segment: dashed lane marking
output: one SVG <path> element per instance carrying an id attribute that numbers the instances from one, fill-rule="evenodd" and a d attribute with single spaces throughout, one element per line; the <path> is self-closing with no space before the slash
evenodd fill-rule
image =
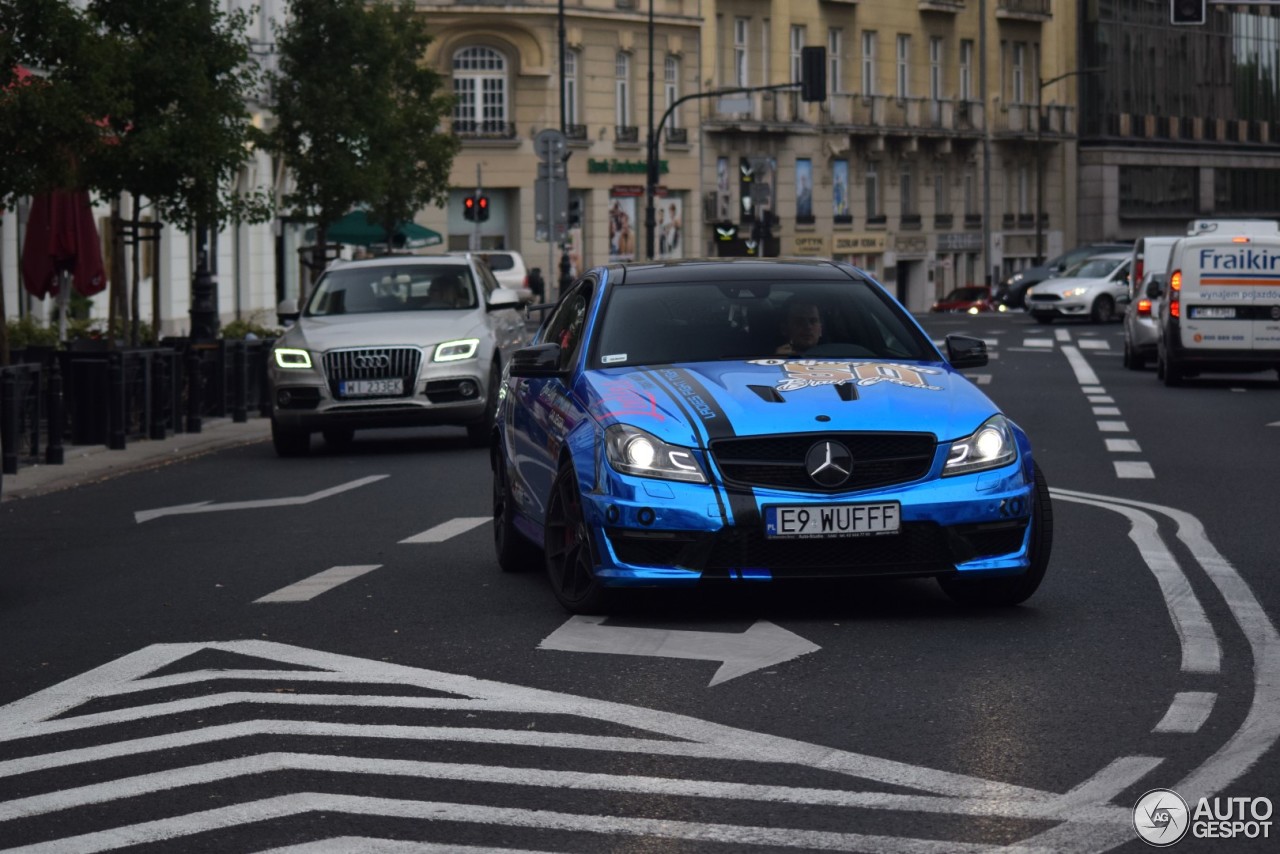
<path id="1" fill-rule="evenodd" d="M 1142 461 L 1113 461 L 1116 477 L 1123 479 L 1151 479 L 1156 476 L 1149 463 Z"/>
<path id="2" fill-rule="evenodd" d="M 1121 413 L 1119 408 L 1114 406 L 1092 406 L 1092 411 L 1095 416 L 1119 416 Z"/>
<path id="3" fill-rule="evenodd" d="M 1109 404 L 1114 403 L 1113 397 L 1106 395 L 1088 395 L 1087 399 L 1090 403 L 1099 404 Z"/>
<path id="4" fill-rule="evenodd" d="M 1105 439 L 1107 451 L 1114 453 L 1137 453 L 1141 451 L 1139 444 L 1136 440 L 1130 439 L 1109 438 Z"/>
<path id="5" fill-rule="evenodd" d="M 382 565 L 351 565 L 349 566 L 336 566 L 257 599 L 254 603 L 287 603 L 308 601 L 346 582 L 379 568 Z"/>
<path id="6" fill-rule="evenodd" d="M 1110 346 L 1109 342 L 1105 340 L 1095 339 L 1083 339 L 1078 342 L 1078 346 L 1082 349 L 1105 350 L 1109 350 Z"/>
<path id="7" fill-rule="evenodd" d="M 420 533 L 400 541 L 401 544 L 412 544 L 439 543 L 466 532 L 493 520 L 489 517 L 459 517 L 440 524 Z"/>
<path id="8" fill-rule="evenodd" d="M 1107 420 L 1097 422 L 1098 429 L 1102 432 L 1128 432 L 1127 424 L 1123 421 Z"/>

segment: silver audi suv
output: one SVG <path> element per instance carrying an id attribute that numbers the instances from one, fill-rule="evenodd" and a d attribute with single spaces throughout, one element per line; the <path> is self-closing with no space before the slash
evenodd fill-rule
<path id="1" fill-rule="evenodd" d="M 527 333 L 518 293 L 500 286 L 486 264 L 466 255 L 399 255 L 335 263 L 326 270 L 301 308 L 289 300 L 279 306 L 281 319 L 295 321 L 275 343 L 269 363 L 274 447 L 281 457 L 307 454 L 312 432 L 321 432 L 328 443 L 339 445 L 349 442 L 357 429 L 437 425 L 465 425 L 472 445 L 487 445 L 506 355 L 526 343 Z"/>

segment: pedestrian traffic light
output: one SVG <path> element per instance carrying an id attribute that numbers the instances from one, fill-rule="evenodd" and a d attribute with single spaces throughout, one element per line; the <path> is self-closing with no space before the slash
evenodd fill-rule
<path id="1" fill-rule="evenodd" d="M 490 211 L 489 204 L 489 198 L 485 195 L 480 195 L 475 198 L 475 217 L 477 222 L 483 222 L 488 220 Z"/>
<path id="2" fill-rule="evenodd" d="M 1202 25 L 1206 23 L 1206 0 L 1170 0 L 1170 7 L 1171 23 L 1177 25 Z"/>
<path id="3" fill-rule="evenodd" d="M 581 196 L 570 197 L 568 213 L 568 226 L 570 229 L 582 227 L 584 209 L 584 202 Z"/>
<path id="4" fill-rule="evenodd" d="M 822 46 L 804 46 L 801 51 L 801 99 L 805 102 L 824 102 L 827 97 L 827 65 L 826 48 Z"/>
<path id="5" fill-rule="evenodd" d="M 476 221 L 476 197 L 469 195 L 463 199 L 464 213 L 464 218 L 468 221 Z"/>

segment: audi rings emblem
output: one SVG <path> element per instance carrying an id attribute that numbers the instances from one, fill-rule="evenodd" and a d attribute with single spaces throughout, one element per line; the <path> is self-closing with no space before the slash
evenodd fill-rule
<path id="1" fill-rule="evenodd" d="M 390 358 L 385 354 L 361 354 L 354 357 L 353 361 L 355 368 L 368 370 L 372 369 L 387 368 L 390 364 Z"/>
<path id="2" fill-rule="evenodd" d="M 842 443 L 831 441 L 823 441 L 815 444 L 808 450 L 805 460 L 805 469 L 813 481 L 820 486 L 827 488 L 837 487 L 845 483 L 852 473 L 853 459 L 851 452 Z"/>

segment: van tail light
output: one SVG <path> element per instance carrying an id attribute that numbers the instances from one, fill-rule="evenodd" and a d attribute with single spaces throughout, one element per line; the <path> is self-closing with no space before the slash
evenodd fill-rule
<path id="1" fill-rule="evenodd" d="M 530 286 L 529 277 L 526 273 L 523 280 L 523 287 L 528 290 Z"/>
<path id="2" fill-rule="evenodd" d="M 1142 281 L 1145 266 L 1144 259 L 1139 257 L 1135 265 L 1135 270 L 1133 278 L 1133 281 L 1140 282 Z"/>
<path id="3" fill-rule="evenodd" d="M 1137 314 L 1141 317 L 1149 317 L 1151 313 L 1151 300 L 1143 298 L 1139 300 L 1137 306 Z"/>
<path id="4" fill-rule="evenodd" d="M 1182 282 L 1182 275 L 1180 269 L 1172 273 L 1169 280 L 1169 308 L 1170 316 L 1174 318 L 1180 318 L 1180 293 Z"/>

